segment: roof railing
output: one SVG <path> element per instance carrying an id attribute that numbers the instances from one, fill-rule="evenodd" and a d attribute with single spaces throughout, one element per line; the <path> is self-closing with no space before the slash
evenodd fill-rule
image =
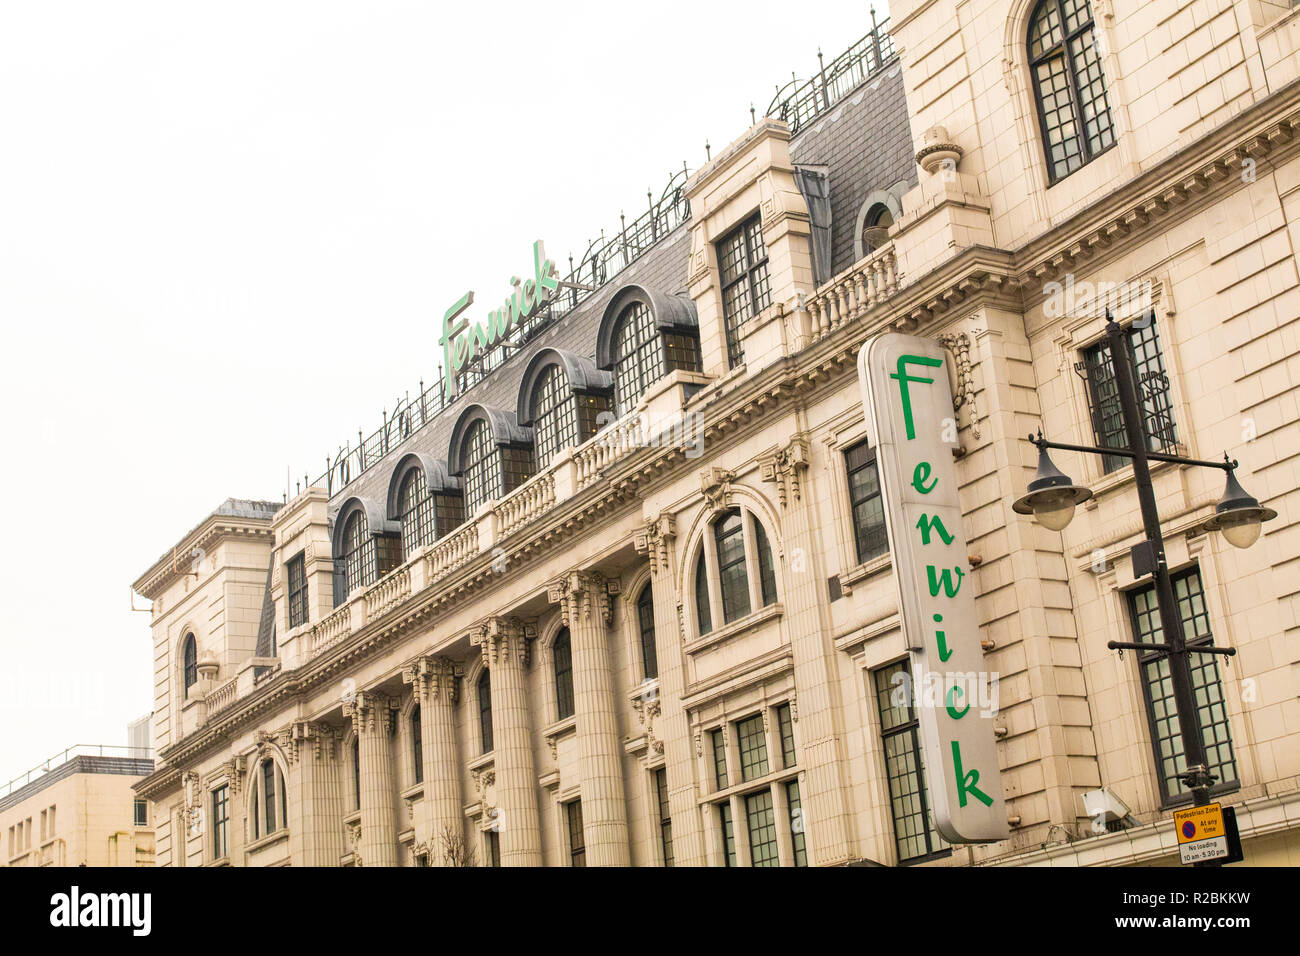
<path id="1" fill-rule="evenodd" d="M 122 758 L 153 759 L 153 748 L 122 745 L 76 744 L 51 757 L 24 773 L 19 775 L 0 787 L 0 799 L 10 796 L 16 791 L 42 778 L 59 767 L 80 756 L 118 757 Z"/>

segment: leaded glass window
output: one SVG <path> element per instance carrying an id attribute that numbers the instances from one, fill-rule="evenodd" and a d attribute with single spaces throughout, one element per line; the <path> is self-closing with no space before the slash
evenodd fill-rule
<path id="1" fill-rule="evenodd" d="M 759 215 L 755 214 L 722 239 L 717 245 L 722 287 L 724 328 L 727 348 L 728 366 L 733 368 L 745 362 L 740 329 L 746 321 L 762 312 L 770 303 L 766 249 Z"/>
<path id="2" fill-rule="evenodd" d="M 501 460 L 487 423 L 480 418 L 469 425 L 462 444 L 462 468 L 465 512 L 467 516 L 473 516 L 484 503 L 502 496 Z"/>
<path id="3" fill-rule="evenodd" d="M 1027 42 L 1030 65 L 1050 179 L 1054 183 L 1086 164 L 1115 143 L 1115 132 L 1095 37 L 1092 13 L 1087 0 L 1043 0 L 1031 17 Z"/>
<path id="4" fill-rule="evenodd" d="M 376 574 L 375 544 L 373 537 L 369 532 L 368 523 L 362 509 L 356 509 L 347 519 L 342 537 L 343 553 L 339 558 L 344 570 L 344 578 L 347 595 L 374 582 Z"/>
<path id="5" fill-rule="evenodd" d="M 659 335 L 648 305 L 642 302 L 633 302 L 624 310 L 614 335 L 615 375 L 615 400 L 616 414 L 621 416 L 631 410 L 645 392 L 664 372 Z"/>
<path id="6" fill-rule="evenodd" d="M 435 509 L 434 495 L 429 492 L 422 468 L 416 467 L 410 469 L 403 481 L 399 493 L 399 517 L 404 559 L 409 559 L 420 548 L 433 542 L 436 536 Z"/>
<path id="7" fill-rule="evenodd" d="M 559 365 L 549 365 L 540 375 L 533 389 L 532 400 L 535 457 L 539 467 L 545 468 L 561 450 L 581 444 L 578 419 L 575 407 L 575 399 L 570 390 L 566 374 Z"/>

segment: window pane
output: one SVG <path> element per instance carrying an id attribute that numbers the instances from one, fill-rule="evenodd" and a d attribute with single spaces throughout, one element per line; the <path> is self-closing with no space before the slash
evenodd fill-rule
<path id="1" fill-rule="evenodd" d="M 761 714 L 740 721 L 736 724 L 742 775 L 742 781 L 748 781 L 766 774 L 769 769 L 766 746 L 766 736 L 763 718 Z"/>
<path id="2" fill-rule="evenodd" d="M 730 622 L 750 613 L 749 587 L 746 564 L 743 528 L 741 513 L 737 510 L 729 513 L 715 524 L 714 531 L 719 570 L 719 576 L 722 593 L 724 622 Z"/>
<path id="3" fill-rule="evenodd" d="M 774 867 L 779 865 L 779 859 L 771 789 L 764 790 L 745 796 L 745 805 L 751 852 L 751 865 L 755 867 Z"/>
<path id="4" fill-rule="evenodd" d="M 906 662 L 901 661 L 874 672 L 875 689 L 881 720 L 886 769 L 899 863 L 925 858 L 948 847 L 935 830 L 927 799 L 926 781 L 918 728 L 910 696 L 910 671 Z M 900 675 L 908 677 L 908 681 L 897 684 L 894 679 Z"/>
<path id="5" fill-rule="evenodd" d="M 801 808 L 799 785 L 797 781 L 791 781 L 786 784 L 786 795 L 789 812 L 789 822 L 795 867 L 807 867 L 807 858 L 804 820 Z"/>
<path id="6" fill-rule="evenodd" d="M 308 594 L 305 573 L 305 557 L 300 554 L 289 561 L 286 567 L 289 624 L 291 628 L 305 624 L 308 618 Z"/>
<path id="7" fill-rule="evenodd" d="M 469 427 L 463 443 L 462 466 L 465 512 L 467 516 L 473 516 L 484 503 L 502 496 L 501 462 L 496 447 L 485 422 L 480 420 L 472 423 Z"/>
<path id="8" fill-rule="evenodd" d="M 792 715 L 790 705 L 784 704 L 777 708 L 777 715 L 782 747 L 782 763 L 783 769 L 790 769 L 796 765 L 796 757 Z"/>
<path id="9" fill-rule="evenodd" d="M 705 554 L 702 547 L 697 563 L 695 578 L 695 599 L 697 614 L 699 635 L 703 636 L 712 630 L 711 620 L 710 595 L 706 570 Z"/>
<path id="10" fill-rule="evenodd" d="M 585 847 L 583 831 L 583 821 L 580 801 L 574 801 L 566 805 L 569 835 L 571 859 L 571 865 L 575 867 L 585 867 Z"/>
<path id="11" fill-rule="evenodd" d="M 228 786 L 223 785 L 212 792 L 213 846 L 213 859 L 219 859 L 228 855 L 229 837 L 229 793 Z"/>
<path id="12" fill-rule="evenodd" d="M 423 783 L 423 762 L 421 712 L 421 708 L 418 704 L 413 708 L 410 720 L 412 739 L 412 753 L 414 773 L 414 782 Z"/>
<path id="13" fill-rule="evenodd" d="M 403 557 L 408 560 L 421 547 L 434 541 L 434 505 L 421 469 L 417 467 L 410 471 L 404 481 L 399 495 L 400 519 L 402 531 Z"/>
<path id="14" fill-rule="evenodd" d="M 756 517 L 753 518 L 760 574 L 760 590 L 763 606 L 767 606 L 776 602 L 777 596 L 773 558 L 767 535 L 761 523 Z"/>
<path id="15" fill-rule="evenodd" d="M 771 305 L 767 271 L 767 254 L 763 238 L 760 218 L 757 213 L 716 244 L 722 283 L 723 315 L 729 368 L 744 363 L 741 328 L 746 321 Z"/>
<path id="16" fill-rule="evenodd" d="M 580 444 L 577 416 L 575 412 L 575 398 L 571 392 L 566 375 L 560 365 L 553 365 L 543 371 L 534 387 L 532 402 L 534 413 L 533 420 L 535 457 L 539 467 L 545 468 L 562 449 Z"/>
<path id="17" fill-rule="evenodd" d="M 490 671 L 484 670 L 477 683 L 477 692 L 479 708 L 481 747 L 484 754 L 493 751 L 493 730 L 491 704 Z"/>
<path id="18" fill-rule="evenodd" d="M 665 769 L 661 768 L 654 772 L 654 784 L 658 807 L 659 822 L 664 865 L 668 867 L 674 866 L 674 860 L 672 838 L 672 825 L 669 804 L 668 787 Z"/>
<path id="19" fill-rule="evenodd" d="M 847 450 L 845 455 L 857 558 L 861 563 L 888 552 L 888 542 L 875 453 L 868 443 L 864 441 Z"/>
<path id="20" fill-rule="evenodd" d="M 722 790 L 729 786 L 725 750 L 725 737 L 722 729 L 716 729 L 711 732 L 712 747 L 714 762 L 716 790 Z"/>
<path id="21" fill-rule="evenodd" d="M 273 762 L 268 759 L 262 765 L 263 799 L 265 826 L 265 834 L 269 835 L 276 831 L 275 768 Z"/>
<path id="22" fill-rule="evenodd" d="M 726 867 L 733 867 L 737 865 L 733 824 L 730 803 L 725 802 L 718 805 L 724 859 Z"/>
<path id="23" fill-rule="evenodd" d="M 616 414 L 622 416 L 634 407 L 648 388 L 662 376 L 664 368 L 658 332 L 648 306 L 640 301 L 628 306 L 620 318 L 614 337 Z"/>
<path id="24" fill-rule="evenodd" d="M 557 636 L 553 644 L 554 671 L 557 700 L 557 719 L 563 719 L 574 715 L 574 698 L 571 648 L 569 631 L 565 628 Z"/>
<path id="25" fill-rule="evenodd" d="M 1143 328 L 1131 327 L 1125 332 L 1132 360 L 1142 417 L 1150 451 L 1172 452 L 1176 450 L 1177 434 L 1173 419 L 1168 377 L 1164 367 L 1153 314 Z M 1128 438 L 1109 343 L 1102 342 L 1085 350 L 1084 355 L 1093 423 L 1098 445 L 1107 448 L 1128 448 Z M 1128 465 L 1129 459 L 1120 456 L 1107 456 L 1102 460 L 1107 473 Z"/>
<path id="26" fill-rule="evenodd" d="M 637 610 L 642 657 L 644 679 L 650 680 L 658 677 L 657 656 L 652 587 L 648 584 L 642 591 L 637 602 Z"/>

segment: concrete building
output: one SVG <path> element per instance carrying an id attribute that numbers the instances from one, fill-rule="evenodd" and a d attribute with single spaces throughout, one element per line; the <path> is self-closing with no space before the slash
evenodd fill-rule
<path id="1" fill-rule="evenodd" d="M 147 730 L 148 717 L 129 726 L 127 746 L 79 745 L 60 753 L 0 788 L 0 839 L 5 840 L 1 866 L 153 866 L 155 861 L 153 823 L 148 802 L 133 791 L 132 785 L 155 768 L 150 755 Z M 141 734 L 135 729 L 143 724 L 146 733 Z"/>
<path id="2" fill-rule="evenodd" d="M 1107 0 L 894 0 L 893 18 L 805 82 L 786 86 L 763 117 L 560 280 L 539 248 L 521 251 L 513 306 L 431 326 L 451 372 L 287 503 L 227 501 L 134 582 L 153 603 L 158 768 L 136 788 L 157 805 L 161 865 L 499 865 L 1176 864 L 1171 810 L 1188 802 L 1166 662 L 1158 652 L 1116 655 L 1106 640 L 1154 641 L 1151 579 L 1135 576 L 1128 551 L 1143 538 L 1130 465 L 1059 454 L 1056 461 L 1096 494 L 1060 534 L 1011 511 L 1037 464 L 1026 434 L 1112 447 L 1123 429 L 1102 334 L 1107 309 L 1127 328 L 1143 384 L 1145 424 L 1160 447 L 1198 458 L 1238 457 L 1242 483 L 1279 515 L 1245 551 L 1204 530 L 1223 487 L 1219 472 L 1162 464 L 1153 473 L 1188 640 L 1236 648 L 1233 661 L 1197 665 L 1198 698 L 1219 801 L 1235 806 L 1248 863 L 1300 863 L 1300 292 L 1291 218 L 1300 194 L 1300 14 L 1265 0 L 1159 0 L 1123 9 Z M 891 692 L 909 670 L 872 446 L 854 365 L 864 341 L 892 329 L 939 340 L 951 358 L 962 504 L 986 668 L 999 679 L 995 729 L 1010 836 L 995 844 L 948 846 L 932 825 L 914 707 Z M 1093 815 L 1099 790 L 1120 810 Z"/>

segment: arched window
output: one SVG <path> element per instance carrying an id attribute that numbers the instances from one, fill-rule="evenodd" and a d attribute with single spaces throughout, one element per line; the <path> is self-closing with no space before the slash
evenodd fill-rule
<path id="1" fill-rule="evenodd" d="M 1115 135 L 1101 63 L 1095 44 L 1093 18 L 1088 0 L 1042 0 L 1030 18 L 1027 42 L 1029 60 L 1050 180 L 1053 184 L 1081 167 L 1115 144 Z"/>
<path id="2" fill-rule="evenodd" d="M 410 716 L 410 721 L 413 761 L 414 773 L 414 783 L 423 783 L 423 762 L 422 743 L 421 706 L 416 703 Z"/>
<path id="3" fill-rule="evenodd" d="M 374 582 L 375 576 L 374 542 L 369 532 L 368 523 L 363 510 L 357 509 L 347 518 L 342 538 L 343 550 L 339 558 L 343 567 L 343 575 L 347 595 Z"/>
<path id="4" fill-rule="evenodd" d="M 705 536 L 696 567 L 695 595 L 700 635 L 707 634 L 714 619 L 729 623 L 747 616 L 753 609 L 774 604 L 778 599 L 775 566 L 767 534 L 761 522 L 751 512 L 733 508 L 714 520 L 710 534 Z M 716 580 L 716 588 L 711 586 L 710 579 Z"/>
<path id="5" fill-rule="evenodd" d="M 434 496 L 429 492 L 423 472 L 418 466 L 410 469 L 403 481 L 399 494 L 399 516 L 404 557 L 409 558 L 421 547 L 434 541 L 436 532 Z"/>
<path id="6" fill-rule="evenodd" d="M 184 696 L 188 698 L 189 689 L 197 682 L 197 647 L 194 635 L 190 633 L 185 636 L 183 644 L 183 688 Z"/>
<path id="7" fill-rule="evenodd" d="M 644 679 L 651 680 L 658 677 L 657 655 L 652 586 L 648 584 L 642 590 L 636 603 Z"/>
<path id="8" fill-rule="evenodd" d="M 274 759 L 266 756 L 259 764 L 252 778 L 251 807 L 252 838 L 256 840 L 287 828 L 287 795 L 283 774 Z"/>
<path id="9" fill-rule="evenodd" d="M 883 203 L 876 203 L 867 212 L 863 221 L 862 240 L 863 254 L 866 255 L 880 248 L 889 241 L 888 229 L 894 224 L 894 217 L 888 206 Z"/>
<path id="10" fill-rule="evenodd" d="M 560 450 L 579 445 L 582 440 L 579 429 L 574 397 L 570 391 L 566 375 L 559 364 L 549 366 L 543 371 L 534 386 L 532 402 L 535 456 L 539 467 L 546 467 Z"/>
<path id="11" fill-rule="evenodd" d="M 464 439 L 461 465 L 464 482 L 465 515 L 472 517 L 485 502 L 501 496 L 501 466 L 487 422 L 481 419 L 470 423 Z"/>
<path id="12" fill-rule="evenodd" d="M 491 690 L 490 671 L 485 668 L 477 682 L 477 693 L 479 709 L 480 736 L 481 746 L 483 753 L 490 753 L 494 748 L 492 715 L 491 704 Z"/>
<path id="13" fill-rule="evenodd" d="M 658 336 L 649 307 L 644 302 L 632 302 L 620 318 L 614 337 L 614 348 L 616 360 L 615 377 L 615 397 L 617 414 L 621 416 L 631 409 L 654 381 L 662 375 L 662 364 L 660 360 Z"/>
<path id="14" fill-rule="evenodd" d="M 552 644 L 557 705 L 557 719 L 563 719 L 574 715 L 574 696 L 571 645 L 569 632 L 566 627 L 558 633 Z"/>

